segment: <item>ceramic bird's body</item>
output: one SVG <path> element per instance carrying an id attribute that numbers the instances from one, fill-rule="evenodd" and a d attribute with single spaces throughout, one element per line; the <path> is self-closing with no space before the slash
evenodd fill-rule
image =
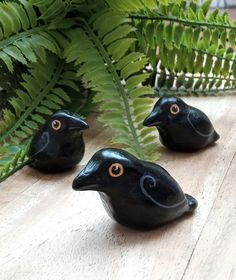
<path id="1" fill-rule="evenodd" d="M 160 140 L 164 146 L 174 150 L 181 151 L 192 151 L 203 148 L 218 140 L 219 136 L 208 117 L 200 110 L 187 104 L 179 98 L 173 97 L 163 97 L 157 101 L 150 115 L 144 120 L 143 124 L 149 127 L 154 126 L 158 129 L 160 136 Z"/>
<path id="2" fill-rule="evenodd" d="M 197 201 L 191 196 L 184 194 L 177 182 L 171 176 L 167 171 L 158 165 L 148 162 L 139 160 L 127 152 L 119 149 L 104 149 L 97 152 L 82 171 L 75 179 L 73 183 L 73 188 L 80 191 L 87 190 L 93 190 L 98 191 L 100 195 L 105 208 L 109 215 L 115 219 L 119 223 L 129 227 L 144 229 L 151 229 L 171 221 L 188 212 L 192 212 L 197 206 Z"/>
<path id="3" fill-rule="evenodd" d="M 30 148 L 30 157 L 32 161 L 31 166 L 35 167 L 35 168 L 45 172 L 58 172 L 70 169 L 80 162 L 83 157 L 85 149 L 83 138 L 82 131 L 88 127 L 87 123 L 82 120 L 76 115 L 72 114 L 67 111 L 59 111 L 52 116 L 45 124 L 36 134 L 33 139 Z"/>

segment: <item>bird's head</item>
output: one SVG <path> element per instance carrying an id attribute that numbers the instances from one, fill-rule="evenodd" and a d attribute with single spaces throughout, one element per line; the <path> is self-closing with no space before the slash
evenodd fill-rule
<path id="1" fill-rule="evenodd" d="M 179 98 L 175 97 L 161 97 L 156 103 L 150 115 L 146 117 L 146 118 L 143 123 L 143 125 L 148 127 L 155 126 L 160 127 L 174 123 L 179 120 L 180 120 L 183 115 L 185 115 L 188 106 L 184 101 Z"/>
<path id="2" fill-rule="evenodd" d="M 120 194 L 123 199 L 130 198 L 135 201 L 140 205 L 140 201 L 161 207 L 165 207 L 170 208 L 172 204 L 176 204 L 176 199 L 182 200 L 184 199 L 184 195 L 177 183 L 166 170 L 155 164 L 137 159 L 137 158 L 125 151 L 118 149 L 107 148 L 96 152 L 92 158 L 74 180 L 72 185 L 73 189 L 79 191 L 90 190 L 107 193 L 109 197 L 113 192 L 118 198 Z"/>
<path id="3" fill-rule="evenodd" d="M 127 152 L 119 149 L 107 148 L 108 149 L 103 149 L 95 153 L 91 159 L 84 168 L 73 181 L 73 189 L 78 191 L 87 190 L 91 190 L 107 192 L 116 190 L 120 190 L 124 188 L 129 190 L 129 186 L 133 186 L 135 181 L 139 181 L 140 175 L 143 171 L 142 164 L 139 160 Z"/>
<path id="4" fill-rule="evenodd" d="M 85 129 L 89 128 L 88 124 L 77 115 L 73 114 L 69 111 L 61 110 L 52 115 L 50 118 L 46 123 L 43 130 L 47 130 L 50 134 L 55 135 L 60 135 L 66 133 L 78 133 Z"/>

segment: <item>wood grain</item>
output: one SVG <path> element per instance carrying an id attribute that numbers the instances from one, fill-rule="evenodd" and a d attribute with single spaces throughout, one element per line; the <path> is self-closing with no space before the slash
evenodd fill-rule
<path id="1" fill-rule="evenodd" d="M 231 166 L 225 177 L 225 179 L 219 191 L 217 198 L 212 206 L 212 210 L 209 215 L 206 223 L 192 257 L 183 279 L 213 279 L 217 280 L 226 279 L 236 279 L 236 273 L 235 266 L 236 262 L 235 258 L 236 246 L 235 238 L 236 228 L 236 190 L 235 186 L 236 178 L 236 153 L 234 156 Z"/>
<path id="2" fill-rule="evenodd" d="M 45 175 L 26 167 L 0 185 L 0 280 L 46 279 L 55 280 L 68 279 L 72 280 L 85 279 L 153 279 L 158 280 L 175 279 L 236 279 L 236 268 L 235 231 L 236 227 L 235 210 L 235 175 L 236 161 L 235 157 L 236 147 L 236 96 L 230 96 L 213 98 L 187 98 L 187 102 L 202 109 L 209 115 L 221 137 L 218 144 L 196 153 L 188 154 L 170 152 L 161 147 L 162 157 L 159 163 L 167 169 L 177 180 L 185 192 L 191 194 L 199 200 L 199 207 L 194 215 L 184 217 L 159 229 L 149 232 L 139 232 L 122 227 L 111 220 L 107 215 L 97 194 L 92 192 L 74 192 L 71 188 L 71 181 L 96 150 L 108 146 L 111 135 L 110 129 L 103 129 L 95 120 L 97 116 L 91 116 L 88 121 L 91 127 L 86 136 L 86 155 L 77 169 L 63 174 L 55 175 Z"/>

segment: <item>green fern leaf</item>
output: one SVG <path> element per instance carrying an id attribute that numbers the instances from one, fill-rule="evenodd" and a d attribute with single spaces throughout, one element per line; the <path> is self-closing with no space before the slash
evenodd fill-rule
<path id="1" fill-rule="evenodd" d="M 37 112 L 44 115 L 51 115 L 54 111 L 59 109 L 64 103 L 69 101 L 70 99 L 64 90 L 59 84 L 61 80 L 65 80 L 62 77 L 65 65 L 63 61 L 54 57 L 50 56 L 48 58 L 49 65 L 39 64 L 32 64 L 31 69 L 31 74 L 23 74 L 23 81 L 21 84 L 22 88 L 16 92 L 18 96 L 11 99 L 10 102 L 15 113 L 14 115 L 8 110 L 4 110 L 3 120 L 1 121 L 0 130 L 0 142 L 1 142 L 10 137 L 15 140 L 30 137 L 38 128 L 42 123 L 42 118 Z M 31 133 L 26 133 L 30 131 L 25 128 L 23 132 L 21 127 L 26 127 L 24 126 L 31 128 Z M 32 121 L 30 116 L 34 116 Z M 41 75 L 37 75 L 37 73 L 41 73 Z"/>
<path id="2" fill-rule="evenodd" d="M 0 161 L 0 182 L 4 181 L 7 178 L 18 170 L 25 166 L 29 161 L 28 154 L 30 142 L 30 138 L 25 144 L 24 146 L 20 145 L 16 146 L 13 146 L 9 144 L 5 146 L 4 147 L 4 151 L 2 148 L 0 151 L 0 156 L 1 154 Z"/>
<path id="3" fill-rule="evenodd" d="M 144 68 L 148 61 L 143 53 L 137 53 L 132 51 L 135 40 L 129 36 L 127 19 L 124 21 L 122 16 L 118 13 L 114 14 L 114 11 L 105 11 L 104 14 L 99 13 L 98 18 L 94 17 L 94 23 L 90 25 L 86 24 L 86 33 L 81 29 L 77 29 L 70 34 L 71 42 L 66 50 L 64 54 L 68 62 L 75 61 L 75 64 L 79 66 L 78 74 L 86 84 L 88 84 L 93 90 L 97 92 L 94 101 L 101 103 L 100 107 L 102 111 L 100 119 L 104 124 L 109 126 L 116 130 L 117 136 L 113 138 L 113 143 L 125 146 L 125 148 L 141 158 L 149 158 L 149 154 L 143 154 L 143 150 L 142 145 L 146 145 L 150 143 L 142 143 L 139 133 L 135 128 L 141 126 L 143 116 L 147 114 L 145 110 L 150 109 L 152 104 L 149 99 L 145 99 L 137 97 L 131 99 L 132 91 L 142 88 L 142 82 L 146 80 L 150 75 L 147 73 L 139 73 Z M 102 19 L 106 14 L 110 19 L 111 15 L 116 19 L 106 27 L 102 23 Z M 81 38 L 79 44 L 75 43 L 77 37 Z M 112 42 L 106 38 L 114 38 L 116 42 Z M 79 55 L 86 51 L 86 57 Z M 118 31 L 124 33 L 117 37 Z M 142 119 L 139 113 L 142 107 Z M 130 93 L 129 98 L 127 97 L 126 92 Z M 124 24 L 125 28 L 121 28 Z"/>

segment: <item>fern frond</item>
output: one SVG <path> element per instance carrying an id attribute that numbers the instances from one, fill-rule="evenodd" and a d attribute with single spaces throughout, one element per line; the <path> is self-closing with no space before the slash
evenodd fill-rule
<path id="1" fill-rule="evenodd" d="M 48 56 L 47 60 L 48 64 L 46 65 L 42 63 L 32 64 L 28 74 L 23 74 L 23 82 L 21 82 L 21 86 L 16 92 L 17 96 L 10 99 L 10 103 L 14 112 L 8 109 L 3 109 L 3 119 L 0 123 L 0 142 L 3 142 L 10 138 L 12 142 L 21 139 L 27 138 L 33 135 L 33 134 L 44 121 L 44 117 L 48 116 L 65 105 L 65 103 L 69 102 L 70 98 L 67 92 L 73 90 L 80 90 L 77 86 L 76 72 L 72 70 L 70 65 L 67 64 L 62 60 L 54 56 Z"/>
<path id="2" fill-rule="evenodd" d="M 0 58 L 7 66 L 10 72 L 13 72 L 15 60 L 25 65 L 32 62 L 36 62 L 38 59 L 46 63 L 46 49 L 60 56 L 61 48 L 60 49 L 61 43 L 60 42 L 63 37 L 59 31 L 52 30 L 48 30 L 48 24 L 44 22 L 39 21 L 34 7 L 27 1 L 21 0 L 20 3 L 12 2 L 0 2 L 0 11 L 1 9 L 0 18 Z"/>
<path id="3" fill-rule="evenodd" d="M 235 89 L 236 75 L 236 60 L 234 51 L 235 47 L 236 33 L 236 25 L 230 22 L 227 13 L 220 14 L 218 10 L 208 13 L 209 6 L 211 1 L 205 1 L 202 6 L 197 6 L 193 0 L 188 6 L 185 1 L 181 0 L 177 2 L 169 0 L 164 2 L 156 2 L 156 8 L 144 12 L 140 9 L 134 13 L 130 8 L 128 17 L 132 19 L 135 27 L 138 40 L 136 47 L 147 53 L 149 57 L 153 70 L 153 78 L 157 77 L 156 84 L 153 79 L 149 82 L 161 92 L 180 92 L 184 93 L 189 92 L 197 92 L 210 93 L 213 91 L 218 92 L 218 89 L 222 89 L 230 90 Z"/>
<path id="4" fill-rule="evenodd" d="M 18 144 L 17 146 L 7 145 L 5 146 L 0 148 L 0 182 L 4 181 L 6 179 L 14 173 L 23 167 L 29 162 L 28 153 L 30 144 L 30 140 L 28 140 L 26 144 L 23 146 Z"/>
<path id="5" fill-rule="evenodd" d="M 142 83 L 149 77 L 149 73 L 141 73 L 148 61 L 144 54 L 131 51 L 135 41 L 135 39 L 129 34 L 133 32 L 133 28 L 130 24 L 130 20 L 126 19 L 119 13 L 109 10 L 99 14 L 97 17 L 93 16 L 93 21 L 90 25 L 83 21 L 83 25 L 84 29 L 76 29 L 69 35 L 71 39 L 71 43 L 65 51 L 65 56 L 68 62 L 75 61 L 75 64 L 79 66 L 78 74 L 86 84 L 96 92 L 94 101 L 100 104 L 100 108 L 102 113 L 100 119 L 104 124 L 111 127 L 116 131 L 116 135 L 113 139 L 113 143 L 121 145 L 140 158 L 145 159 L 149 159 L 151 155 L 157 156 L 157 152 L 150 154 L 145 151 L 151 151 L 150 146 L 154 143 L 154 139 L 145 141 L 141 137 L 139 131 L 142 127 L 142 120 L 136 112 L 137 107 L 142 107 L 142 99 L 138 96 L 132 99 L 131 98 L 136 90 L 142 88 Z M 143 106 L 144 110 L 150 109 L 152 101 L 149 100 L 149 106 Z M 103 19 L 114 19 L 108 25 Z M 151 133 L 153 129 L 146 129 Z M 142 93 L 145 94 L 146 87 Z M 79 42 L 76 38 L 80 38 Z M 153 91 L 149 88 L 149 92 Z M 157 149 L 157 144 L 154 148 Z M 138 102 L 139 98 L 141 102 Z"/>

